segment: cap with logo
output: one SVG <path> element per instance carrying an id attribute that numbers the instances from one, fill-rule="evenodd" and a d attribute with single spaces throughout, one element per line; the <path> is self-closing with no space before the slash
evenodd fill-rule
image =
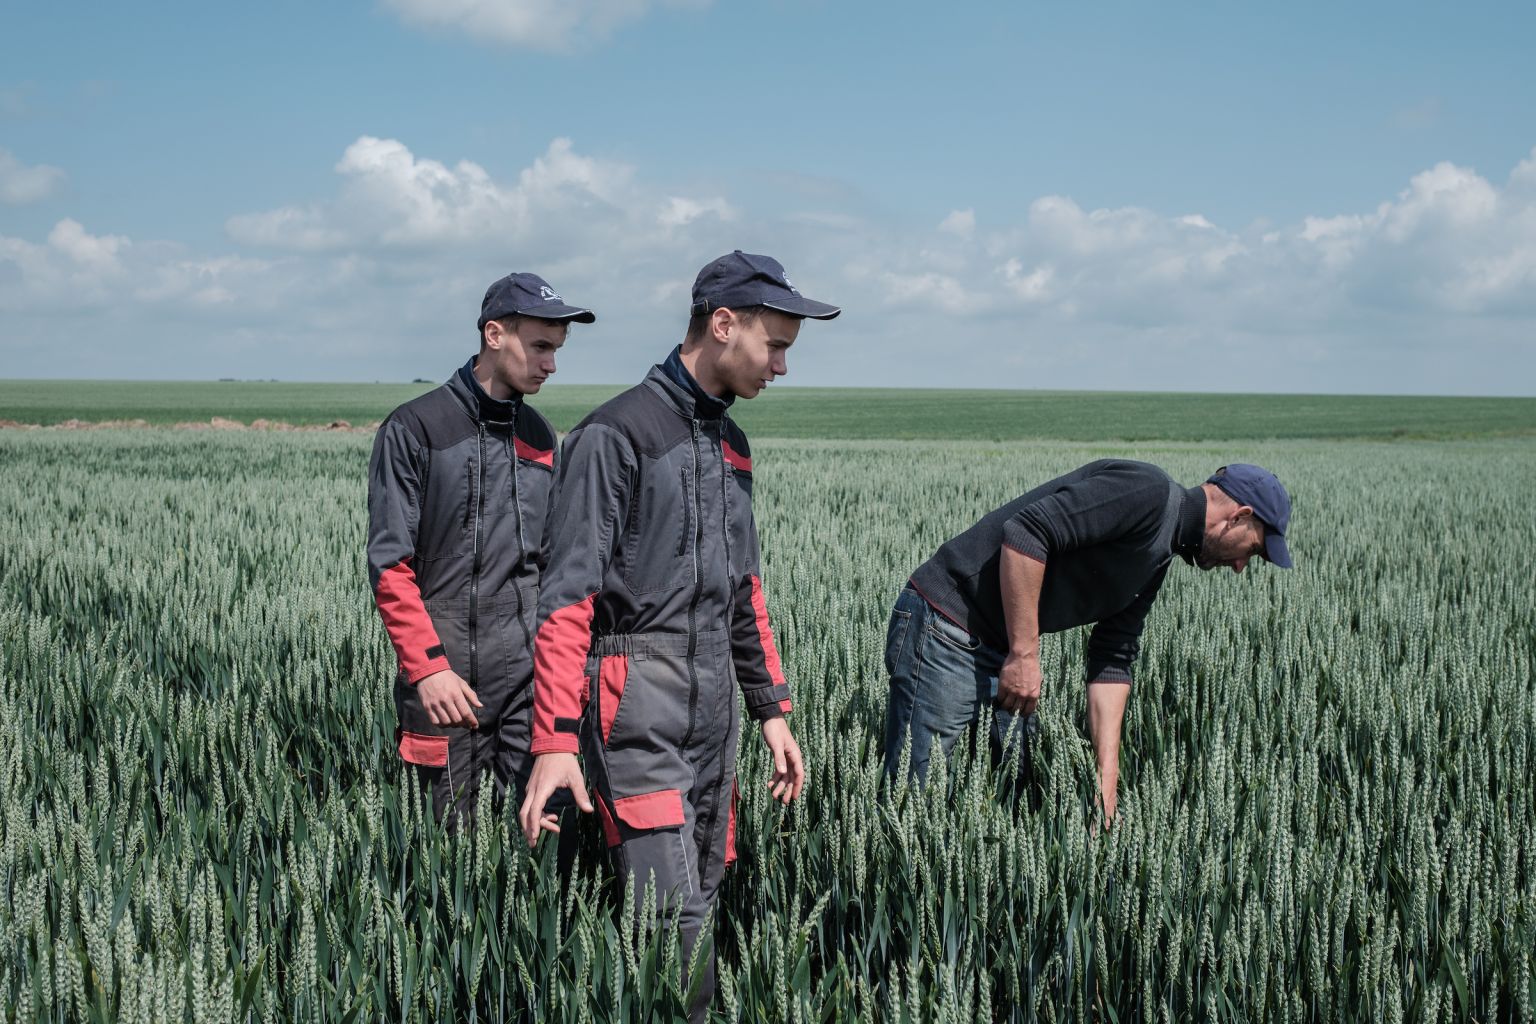
<path id="1" fill-rule="evenodd" d="M 515 315 L 555 321 L 572 321 L 587 324 L 595 322 L 595 314 L 587 309 L 566 304 L 562 297 L 542 278 L 533 273 L 511 273 L 490 285 L 484 296 L 478 328 L 482 330 L 487 322 Z"/>
<path id="2" fill-rule="evenodd" d="M 771 257 L 747 253 L 737 250 L 711 262 L 701 269 L 693 286 L 690 314 L 698 316 L 723 307 L 734 309 L 760 305 L 792 316 L 822 320 L 831 320 L 842 312 L 839 307 L 803 297 L 786 276 L 783 266 Z"/>
<path id="3" fill-rule="evenodd" d="M 1250 464 L 1231 464 L 1216 471 L 1206 482 L 1214 484 L 1235 501 L 1252 508 L 1255 516 L 1265 525 L 1265 558 L 1279 568 L 1292 568 L 1292 562 L 1285 536 L 1291 512 L 1291 503 L 1287 492 L 1275 475 L 1262 467 Z"/>

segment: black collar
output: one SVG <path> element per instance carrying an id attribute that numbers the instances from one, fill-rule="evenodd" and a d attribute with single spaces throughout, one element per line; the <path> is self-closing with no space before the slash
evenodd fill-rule
<path id="1" fill-rule="evenodd" d="M 717 419 L 724 415 L 736 397 L 733 393 L 723 398 L 712 395 L 703 388 L 688 370 L 681 360 L 681 345 L 675 347 L 660 367 L 662 371 L 669 379 L 687 392 L 692 397 L 695 417 L 701 419 Z"/>
<path id="2" fill-rule="evenodd" d="M 1185 490 L 1178 514 L 1178 519 L 1173 540 L 1173 552 L 1189 562 L 1197 556 L 1203 543 L 1207 500 L 1203 487 L 1197 486 Z"/>
<path id="3" fill-rule="evenodd" d="M 478 420 L 490 423 L 510 423 L 514 421 L 523 398 L 522 394 L 514 390 L 511 398 L 506 400 L 496 399 L 488 395 L 475 377 L 474 370 L 478 356 L 473 356 L 463 365 L 449 382 L 451 388 L 465 405 L 470 414 Z"/>

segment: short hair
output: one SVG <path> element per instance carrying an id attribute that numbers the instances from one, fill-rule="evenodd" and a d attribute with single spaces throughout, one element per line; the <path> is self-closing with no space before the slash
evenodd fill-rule
<path id="1" fill-rule="evenodd" d="M 685 345 L 703 340 L 714 309 L 706 312 L 691 315 L 685 337 Z M 760 305 L 737 307 L 729 307 L 741 322 L 743 326 L 749 326 L 755 322 L 768 310 L 768 306 Z"/>
<path id="2" fill-rule="evenodd" d="M 529 320 L 539 320 L 565 328 L 569 334 L 569 321 L 548 319 L 524 314 L 510 314 L 504 317 L 496 318 L 486 324 L 494 322 L 501 326 L 503 330 L 509 333 L 516 333 L 520 323 Z M 483 346 L 485 338 L 483 327 L 480 332 L 480 340 Z"/>
<path id="3" fill-rule="evenodd" d="M 493 322 L 499 324 L 504 331 L 515 333 L 518 323 L 527 318 L 522 315 L 516 313 L 486 321 L 486 326 Z M 478 332 L 478 338 L 483 346 L 485 340 L 485 329 L 483 325 Z"/>

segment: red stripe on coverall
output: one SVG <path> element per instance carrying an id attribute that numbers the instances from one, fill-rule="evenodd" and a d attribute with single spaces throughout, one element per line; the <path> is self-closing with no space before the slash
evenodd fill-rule
<path id="1" fill-rule="evenodd" d="M 753 574 L 750 578 L 752 591 L 751 599 L 759 640 L 763 651 L 764 665 L 773 685 L 785 685 L 785 679 L 770 623 L 764 595 L 759 577 Z M 790 701 L 786 699 L 780 702 L 780 709 L 786 713 L 791 710 Z"/>
<path id="2" fill-rule="evenodd" d="M 748 472 L 752 471 L 752 463 L 750 457 L 743 456 L 738 453 L 726 442 L 722 440 L 722 448 L 724 460 L 736 469 Z"/>
<path id="3" fill-rule="evenodd" d="M 578 736 L 573 732 L 556 731 L 556 719 L 576 720 L 580 718 L 588 696 L 585 692 L 585 665 L 591 643 L 590 631 L 594 613 L 595 593 L 576 603 L 557 610 L 538 628 L 534 649 L 534 708 L 533 741 L 529 750 L 535 755 L 553 752 L 577 753 L 579 747 Z"/>
<path id="4" fill-rule="evenodd" d="M 739 787 L 737 781 L 733 779 L 729 810 L 725 849 L 724 864 L 728 866 L 737 860 L 736 838 L 737 816 L 737 802 L 739 798 Z"/>
<path id="5" fill-rule="evenodd" d="M 401 667 L 408 681 L 413 684 L 429 675 L 449 668 L 448 659 L 440 651 L 439 637 L 425 609 L 415 577 L 406 558 L 397 564 L 383 571 L 380 575 L 375 594 L 375 601 Z M 428 650 L 439 648 L 438 655 L 429 656 Z"/>
<path id="6" fill-rule="evenodd" d="M 628 659 L 625 654 L 602 657 L 599 668 L 599 680 L 601 691 L 599 708 L 602 737 L 606 745 L 611 734 L 613 724 L 627 680 Z"/>
<path id="7" fill-rule="evenodd" d="M 519 438 L 514 438 L 514 449 L 517 456 L 521 458 L 548 466 L 553 467 L 553 450 L 545 450 L 539 449 Z"/>

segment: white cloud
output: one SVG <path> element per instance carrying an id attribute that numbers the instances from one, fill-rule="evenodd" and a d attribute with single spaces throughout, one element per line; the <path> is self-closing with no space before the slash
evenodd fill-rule
<path id="1" fill-rule="evenodd" d="M 557 138 L 522 168 L 416 154 L 403 141 L 363 136 L 340 156 L 331 193 L 228 219 L 228 252 L 193 252 L 178 243 L 134 240 L 62 219 L 39 241 L 0 236 L 0 306 L 11 329 L 64 333 L 70 318 L 108 306 L 126 331 L 137 321 L 148 346 L 173 346 L 173 324 L 185 323 L 179 366 L 209 365 L 208 377 L 243 373 L 216 360 L 240 354 L 205 345 L 210 328 L 249 333 L 250 376 L 402 378 L 428 373 L 472 343 L 474 314 L 486 282 L 512 269 L 537 269 L 573 301 L 596 307 L 601 318 L 562 352 L 567 380 L 619 381 L 636 376 L 681 330 L 694 271 L 706 260 L 737 247 L 778 256 L 807 294 L 845 306 L 849 316 L 809 330 L 797 349 L 795 382 L 1008 386 L 1530 392 L 1536 365 L 1536 150 L 1501 182 L 1448 162 L 1429 167 L 1370 209 L 1320 212 L 1288 225 L 1232 229 L 1196 212 L 1166 214 L 1139 207 L 1086 209 L 1066 195 L 1040 196 L 1014 217 L 980 225 L 967 207 L 919 227 L 877 222 L 846 192 L 708 187 L 698 195 Z M 1280 353 L 1262 377 L 1253 371 L 1259 352 Z"/>
<path id="2" fill-rule="evenodd" d="M 639 204 L 651 201 L 634 190 L 629 166 L 578 155 L 569 139 L 558 138 L 512 182 L 497 182 L 481 165 L 464 159 L 452 167 L 433 159 L 419 158 L 400 141 L 364 136 L 349 146 L 334 169 L 344 179 L 338 198 L 329 202 L 230 217 L 226 226 L 232 239 L 247 244 L 299 250 L 336 250 L 366 246 L 422 248 L 452 244 L 490 245 L 527 240 L 532 234 L 581 221 L 639 214 Z M 709 211 L 721 216 L 730 210 L 722 200 L 671 199 L 672 209 L 693 214 L 680 223 Z"/>
<path id="3" fill-rule="evenodd" d="M 17 205 L 35 202 L 49 197 L 65 179 L 65 172 L 59 168 L 43 164 L 31 165 L 24 164 L 6 149 L 0 147 L 0 203 Z"/>
<path id="4" fill-rule="evenodd" d="M 726 222 L 736 220 L 736 211 L 723 199 L 718 197 L 702 200 L 691 199 L 683 197 L 669 197 L 658 218 L 662 227 L 680 227 L 706 216 L 712 216 Z"/>
<path id="5" fill-rule="evenodd" d="M 954 210 L 941 221 L 938 227 L 939 231 L 965 238 L 972 237 L 976 224 L 974 210 L 969 208 L 962 210 Z"/>
<path id="6" fill-rule="evenodd" d="M 526 0 L 383 0 L 384 5 L 409 23 L 425 27 L 455 29 L 483 41 L 557 52 L 578 48 L 586 41 L 606 38 L 618 27 L 642 18 L 655 7 L 694 8 L 708 6 L 707 0 Z"/>
<path id="7" fill-rule="evenodd" d="M 89 234 L 78 221 L 66 218 L 55 225 L 48 237 L 49 245 L 69 258 L 74 264 L 89 271 L 113 273 L 121 270 L 117 254 L 131 243 L 123 236 L 98 236 Z"/>

